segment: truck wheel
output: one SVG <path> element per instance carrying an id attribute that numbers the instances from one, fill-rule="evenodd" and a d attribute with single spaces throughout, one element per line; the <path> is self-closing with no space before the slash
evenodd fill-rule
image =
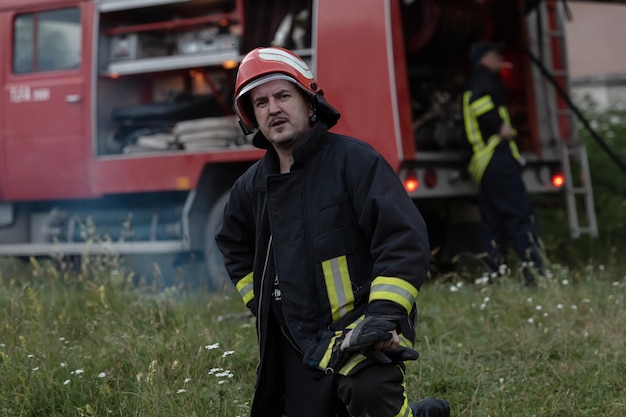
<path id="1" fill-rule="evenodd" d="M 223 257 L 216 244 L 215 237 L 221 224 L 223 216 L 223 212 L 229 197 L 229 191 L 218 198 L 209 213 L 207 220 L 205 236 L 205 257 L 209 284 L 213 289 L 218 290 L 230 289 L 234 288 L 226 271 Z"/>

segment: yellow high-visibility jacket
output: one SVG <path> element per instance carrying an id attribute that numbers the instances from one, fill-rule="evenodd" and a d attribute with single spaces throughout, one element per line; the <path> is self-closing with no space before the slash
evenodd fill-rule
<path id="1" fill-rule="evenodd" d="M 463 93 L 463 117 L 466 136 L 471 146 L 473 154 L 468 165 L 468 173 L 477 184 L 481 183 L 485 171 L 494 153 L 495 149 L 501 142 L 499 132 L 503 123 L 511 126 L 510 118 L 506 104 L 506 92 L 497 74 L 479 64 L 475 69 L 469 81 L 467 90 Z M 509 144 L 512 155 L 519 163 L 523 162 L 518 147 L 514 141 L 510 139 Z"/>

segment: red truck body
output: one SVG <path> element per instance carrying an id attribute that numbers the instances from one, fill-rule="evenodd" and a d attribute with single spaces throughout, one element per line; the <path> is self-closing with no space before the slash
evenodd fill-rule
<path id="1" fill-rule="evenodd" d="M 294 2 L 235 0 L 0 0 L 0 83 L 3 91 L 0 100 L 0 254 L 16 255 L 94 252 L 102 249 L 75 232 L 88 216 L 105 223 L 112 213 L 149 212 L 145 221 L 136 213 L 134 220 L 148 231 L 112 243 L 122 253 L 179 252 L 200 251 L 210 259 L 215 249 L 211 242 L 227 192 L 235 178 L 263 153 L 241 137 L 223 146 L 195 147 L 178 143 L 171 126 L 141 126 L 152 140 L 168 134 L 175 141 L 157 149 L 142 149 L 133 129 L 116 119 L 117 111 L 147 109 L 168 101 L 167 93 L 210 99 L 215 112 L 193 117 L 181 117 L 181 121 L 216 118 L 232 121 L 232 86 L 237 63 L 249 49 L 286 39 L 283 43 L 308 59 L 327 98 L 343 115 L 334 131 L 364 139 L 378 149 L 404 180 L 417 180 L 407 190 L 419 206 L 432 205 L 437 213 L 463 199 L 471 203 L 477 189 L 464 174 L 464 156 L 458 147 L 447 148 L 445 143 L 421 140 L 424 126 L 431 126 L 431 137 L 446 139 L 445 122 L 455 124 L 448 132 L 459 133 L 459 117 L 447 120 L 435 110 L 442 102 L 459 115 L 456 99 L 468 72 L 467 53 L 471 41 L 494 37 L 507 42 L 504 59 L 512 65 L 503 74 L 514 108 L 519 114 L 521 148 L 529 162 L 524 175 L 530 192 L 558 192 L 550 177 L 560 169 L 559 141 L 571 136 L 569 120 L 555 116 L 548 122 L 542 102 L 539 77 L 521 49 L 534 49 L 528 13 L 537 13 L 539 6 L 533 1 L 495 1 L 299 0 Z M 555 8 L 544 7 L 544 31 L 555 25 Z M 566 61 L 553 59 L 554 71 L 567 75 Z M 554 39 L 547 46 L 552 57 L 564 57 Z M 163 213 L 173 208 L 177 210 L 173 220 Z M 549 134 L 548 123 L 557 125 L 557 133 Z M 157 227 L 167 218 L 162 234 Z M 557 98 L 555 108 L 565 107 Z M 434 100 L 442 90 L 444 99 Z"/>

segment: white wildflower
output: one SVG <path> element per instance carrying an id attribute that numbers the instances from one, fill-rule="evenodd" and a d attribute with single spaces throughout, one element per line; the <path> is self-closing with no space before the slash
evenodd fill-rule
<path id="1" fill-rule="evenodd" d="M 66 379 L 63 383 L 63 385 L 68 385 L 70 382 L 69 378 L 67 381 Z"/>
<path id="2" fill-rule="evenodd" d="M 205 348 L 207 350 L 213 350 L 219 348 L 219 343 L 213 343 L 215 344 L 206 345 Z"/>
<path id="3" fill-rule="evenodd" d="M 106 373 L 104 372 L 102 372 L 98 374 L 98 378 L 104 378 L 106 377 Z"/>
<path id="4" fill-rule="evenodd" d="M 485 285 L 489 283 L 489 278 L 488 276 L 485 276 L 475 279 L 474 283 L 477 285 Z"/>
<path id="5" fill-rule="evenodd" d="M 236 352 L 234 351 L 225 351 L 222 355 L 223 358 L 233 354 Z"/>
<path id="6" fill-rule="evenodd" d="M 187 392 L 187 390 L 185 389 L 179 389 L 177 392 L 177 394 L 179 394 Z"/>

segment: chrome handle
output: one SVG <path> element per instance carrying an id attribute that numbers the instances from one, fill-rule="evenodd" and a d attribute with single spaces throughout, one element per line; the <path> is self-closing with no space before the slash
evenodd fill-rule
<path id="1" fill-rule="evenodd" d="M 81 96 L 76 94 L 74 94 L 66 96 L 66 102 L 71 103 L 77 103 L 81 101 Z"/>

